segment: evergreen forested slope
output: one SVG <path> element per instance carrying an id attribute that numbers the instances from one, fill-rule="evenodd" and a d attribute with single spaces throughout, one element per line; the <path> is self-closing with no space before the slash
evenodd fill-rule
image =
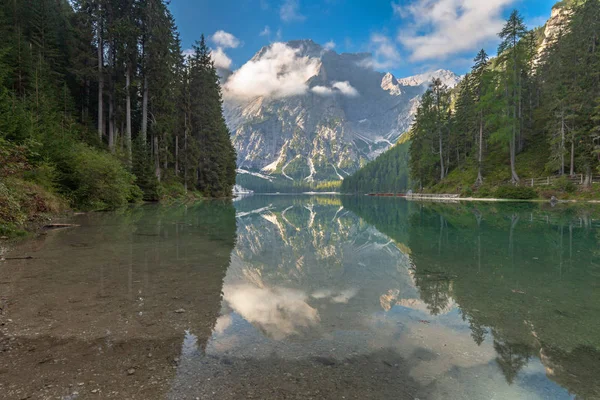
<path id="1" fill-rule="evenodd" d="M 221 95 L 217 74 L 203 37 L 198 43 L 192 56 L 184 59 L 176 26 L 165 0 L 136 1 L 132 0 L 0 0 L 0 222 L 6 230 L 9 225 L 19 225 L 32 215 L 58 208 L 65 201 L 78 208 L 113 208 L 138 199 L 157 200 L 163 196 L 181 194 L 188 188 L 209 196 L 229 196 L 235 181 L 235 155 L 222 114 Z"/>
<path id="2" fill-rule="evenodd" d="M 341 191 L 347 193 L 365 193 L 369 192 L 378 193 L 394 193 L 403 192 L 409 189 L 410 185 L 409 170 L 408 171 L 410 142 L 406 140 L 409 136 L 405 135 L 395 146 L 381 155 L 375 160 L 342 182 Z"/>
<path id="3" fill-rule="evenodd" d="M 413 188 L 433 192 L 455 192 L 471 195 L 490 196 L 500 190 L 514 195 L 528 197 L 572 192 L 577 189 L 567 177 L 578 176 L 581 191 L 593 197 L 595 177 L 600 171 L 600 0 L 561 2 L 554 7 L 551 34 L 542 35 L 542 29 L 528 31 L 519 13 L 514 11 L 499 36 L 501 40 L 497 56 L 491 60 L 483 49 L 475 56 L 473 68 L 456 90 L 451 90 L 435 79 L 423 97 L 410 133 L 409 168 Z M 390 155 L 382 157 L 349 179 L 353 183 L 357 178 L 363 182 L 358 191 L 369 192 L 387 191 L 394 192 L 403 190 L 401 185 L 391 188 L 381 186 L 379 172 L 394 170 L 391 166 L 380 165 L 395 158 Z M 542 187 L 537 192 L 521 188 L 531 183 L 531 179 L 546 176 L 562 177 L 552 186 Z M 345 184 L 347 191 L 356 191 L 356 186 Z M 507 190 L 508 186 L 520 186 L 519 191 Z"/>

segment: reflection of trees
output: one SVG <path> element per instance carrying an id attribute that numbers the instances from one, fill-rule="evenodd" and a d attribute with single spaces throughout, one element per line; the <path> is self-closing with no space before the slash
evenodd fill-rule
<path id="1" fill-rule="evenodd" d="M 421 298 L 427 305 L 428 309 L 432 315 L 439 315 L 446 309 L 450 303 L 451 296 L 450 293 L 450 280 L 446 277 L 440 274 L 417 274 L 415 277 L 415 284 L 419 289 Z"/>
<path id="2" fill-rule="evenodd" d="M 508 383 L 512 384 L 520 371 L 523 368 L 528 364 L 529 360 L 533 354 L 533 349 L 527 345 L 519 343 L 513 343 L 494 340 L 494 348 L 497 354 L 496 360 Z"/>
<path id="3" fill-rule="evenodd" d="M 571 357 L 583 346 L 597 353 L 600 348 L 600 292 L 597 288 L 600 277 L 600 233 L 589 216 L 590 210 L 565 208 L 548 209 L 543 205 L 522 203 L 472 204 L 415 204 L 404 206 L 396 200 L 397 207 L 390 201 L 369 198 L 356 200 L 359 204 L 355 210 L 350 202 L 347 207 L 360 215 L 364 211 L 377 228 L 385 227 L 385 233 L 393 239 L 406 241 L 410 249 L 416 285 L 432 313 L 438 312 L 450 297 L 459 304 L 464 318 L 470 325 L 472 337 L 478 345 L 484 342 L 488 327 L 492 328 L 499 364 L 508 381 L 512 382 L 531 356 L 548 348 L 559 349 L 540 359 L 555 372 L 550 377 L 575 393 L 597 393 L 600 383 L 597 379 L 568 379 L 569 374 L 578 376 L 579 372 Z M 600 359 L 587 364 L 588 370 L 600 377 Z M 377 212 L 368 211 L 376 207 Z"/>

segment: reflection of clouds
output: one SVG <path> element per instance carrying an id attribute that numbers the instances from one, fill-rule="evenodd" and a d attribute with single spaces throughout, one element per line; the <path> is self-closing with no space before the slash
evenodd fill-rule
<path id="1" fill-rule="evenodd" d="M 331 302 L 339 304 L 347 304 L 358 292 L 358 290 L 354 288 L 343 290 L 332 290 L 328 289 L 320 290 L 316 291 L 311 294 L 311 297 L 318 300 L 327 299 L 329 298 Z"/>
<path id="2" fill-rule="evenodd" d="M 260 288 L 246 284 L 224 286 L 224 298 L 230 306 L 234 310 L 250 323 L 257 325 L 268 335 L 274 339 L 280 340 L 293 335 L 299 334 L 302 328 L 308 328 L 316 325 L 319 321 L 319 315 L 317 310 L 309 306 L 306 301 L 308 296 L 303 292 L 285 288 Z"/>
<path id="3" fill-rule="evenodd" d="M 231 315 L 227 314 L 228 315 L 223 315 L 218 318 L 213 332 L 219 335 L 223 334 L 232 324 L 232 319 Z"/>

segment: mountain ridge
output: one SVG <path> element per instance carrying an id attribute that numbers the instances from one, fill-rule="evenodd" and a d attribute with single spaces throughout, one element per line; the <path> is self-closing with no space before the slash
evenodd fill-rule
<path id="1" fill-rule="evenodd" d="M 421 97 L 426 89 L 428 79 L 439 77 L 450 86 L 455 86 L 461 78 L 450 71 L 444 70 L 398 79 L 393 74 L 376 71 L 370 65 L 371 54 L 367 53 L 337 53 L 308 39 L 273 43 L 260 49 L 247 63 L 230 75 L 223 85 L 225 115 L 238 156 L 238 170 L 250 172 L 237 180 L 248 186 L 247 178 L 266 179 L 281 181 L 291 185 L 308 186 L 319 182 L 340 181 L 391 147 L 408 129 Z M 248 80 L 256 87 L 256 97 L 248 91 Z M 258 81 L 250 81 L 258 75 Z"/>

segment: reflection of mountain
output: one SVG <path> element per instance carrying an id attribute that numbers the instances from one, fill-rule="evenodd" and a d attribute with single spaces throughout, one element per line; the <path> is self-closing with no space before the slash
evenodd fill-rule
<path id="1" fill-rule="evenodd" d="M 410 248 L 415 278 L 421 296 L 434 314 L 451 299 L 457 302 L 465 319 L 470 323 L 473 339 L 479 344 L 483 341 L 490 326 L 499 365 L 508 382 L 512 381 L 534 355 L 544 363 L 549 377 L 584 398 L 600 398 L 600 382 L 590 376 L 600 376 L 600 273 L 599 239 L 590 217 L 566 210 L 544 210 L 536 205 L 419 205 L 393 199 L 343 198 L 344 206 L 360 215 L 396 241 L 405 241 Z"/>
<path id="2" fill-rule="evenodd" d="M 215 325 L 220 307 L 223 281 L 235 240 L 235 211 L 231 205 L 213 203 L 187 207 L 140 207 L 117 214 L 93 214 L 77 217 L 74 222 L 81 225 L 78 229 L 57 231 L 17 249 L 14 253 L 32 256 L 33 260 L 4 263 L 0 269 L 0 293 L 6 304 L 0 317 L 11 318 L 0 331 L 0 382 L 11 382 L 0 388 L 0 398 L 69 398 L 76 391 L 79 395 L 72 398 L 113 398 L 162 399 L 174 374 L 173 368 L 180 356 L 182 340 L 187 329 L 199 338 L 198 347 L 203 348 Z"/>
<path id="3" fill-rule="evenodd" d="M 408 268 L 408 259 L 392 241 L 344 209 L 339 198 L 297 198 L 290 204 L 288 198 L 272 197 L 269 206 L 264 207 L 264 198 L 251 198 L 241 201 L 238 210 L 238 241 L 225 282 L 224 291 L 225 303 L 247 320 L 259 327 L 269 336 L 276 338 L 299 336 L 302 331 L 304 340 L 315 335 L 319 336 L 332 329 L 355 329 L 362 321 L 336 318 L 346 308 L 359 309 L 357 316 L 384 310 L 382 299 L 390 292 L 398 293 L 394 301 L 407 300 L 418 301 Z M 253 210 L 253 201 L 260 201 Z"/>

